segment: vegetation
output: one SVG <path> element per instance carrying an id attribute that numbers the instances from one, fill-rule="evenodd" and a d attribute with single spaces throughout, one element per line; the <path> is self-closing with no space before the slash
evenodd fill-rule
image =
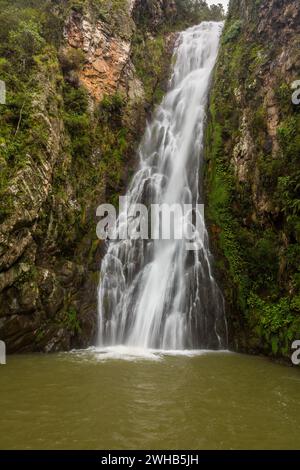
<path id="1" fill-rule="evenodd" d="M 182 29 L 188 27 L 193 24 L 198 24 L 202 21 L 220 21 L 224 19 L 224 11 L 221 3 L 209 7 L 206 1 L 200 0 L 175 0 L 177 11 L 176 20 L 175 18 L 176 23 L 181 25 Z"/>
<path id="2" fill-rule="evenodd" d="M 149 23 L 156 32 L 171 31 L 179 31 L 191 26 L 198 24 L 202 21 L 220 21 L 224 19 L 224 11 L 221 4 L 212 5 L 210 8 L 205 0 L 175 0 L 175 10 L 171 9 L 167 11 L 165 16 L 161 22 L 158 18 L 153 18 L 154 14 L 151 7 L 151 1 L 144 2 L 143 6 L 139 11 L 136 19 L 141 29 L 142 27 L 149 27 Z"/>
<path id="3" fill-rule="evenodd" d="M 64 312 L 62 323 L 65 327 L 73 333 L 81 333 L 81 329 L 80 322 L 78 318 L 78 314 L 75 308 L 71 306 L 71 307 Z"/>
<path id="4" fill-rule="evenodd" d="M 237 21 L 232 22 L 229 27 L 228 27 L 226 32 L 223 37 L 223 41 L 226 45 L 226 43 L 234 40 L 237 38 L 241 31 L 242 22 L 239 20 L 235 20 Z"/>
<path id="5" fill-rule="evenodd" d="M 135 35 L 133 43 L 132 56 L 133 62 L 136 68 L 137 74 L 143 84 L 146 102 L 150 104 L 151 106 L 161 100 L 164 93 L 164 86 L 169 73 L 169 67 L 171 59 L 170 54 L 166 51 L 165 36 L 161 33 L 154 37 L 150 37 L 144 34 L 143 30 L 138 30 Z"/>
<path id="6" fill-rule="evenodd" d="M 0 74 L 1 80 L 5 81 L 7 90 L 7 104 L 0 107 L 0 165 L 1 169 L 0 186 L 0 220 L 12 211 L 11 197 L 6 191 L 9 183 L 18 170 L 27 165 L 29 156 L 28 151 L 30 147 L 30 157 L 36 160 L 40 159 L 40 153 L 47 140 L 47 130 L 41 119 L 37 120 L 35 116 L 36 109 L 33 108 L 33 102 L 41 86 L 41 78 L 47 69 L 53 74 L 59 75 L 57 59 L 55 53 L 55 46 L 60 29 L 61 22 L 52 15 L 49 8 L 50 2 L 44 2 L 42 9 L 38 1 L 19 0 L 15 2 L 0 0 L 0 20 L 1 24 L 0 41 Z"/>
<path id="7" fill-rule="evenodd" d="M 296 338 L 300 330 L 299 285 L 300 254 L 299 157 L 300 113 L 298 108 L 292 104 L 290 88 L 283 77 L 277 76 L 276 106 L 280 111 L 280 121 L 277 132 L 278 148 L 274 156 L 267 126 L 267 110 L 265 106 L 265 97 L 257 77 L 276 52 L 267 45 L 249 39 L 249 31 L 255 31 L 255 22 L 244 26 L 234 14 L 226 24 L 218 67 L 216 71 L 210 106 L 210 119 L 207 131 L 207 170 L 206 174 L 208 205 L 208 217 L 212 225 L 212 238 L 218 261 L 218 268 L 223 285 L 232 326 L 240 348 L 258 350 L 278 356 L 289 356 L 291 340 Z M 237 145 L 242 138 L 252 160 L 233 162 L 233 156 L 239 151 Z M 241 176 L 237 177 L 237 171 L 243 172 Z"/>

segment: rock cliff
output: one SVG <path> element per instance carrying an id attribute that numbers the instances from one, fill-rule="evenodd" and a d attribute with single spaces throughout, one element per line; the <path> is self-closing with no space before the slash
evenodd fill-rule
<path id="1" fill-rule="evenodd" d="M 0 76 L 7 86 L 7 104 L 0 106 L 1 135 L 0 144 L 0 338 L 6 342 L 8 352 L 44 351 L 49 352 L 92 344 L 97 328 L 96 292 L 103 245 L 96 237 L 95 208 L 102 202 L 117 202 L 117 197 L 123 193 L 135 166 L 135 150 L 142 133 L 147 115 L 161 97 L 168 78 L 176 31 L 196 21 L 211 18 L 211 11 L 203 4 L 196 16 L 177 0 L 49 0 L 15 1 L 1 0 Z"/>
<path id="2" fill-rule="evenodd" d="M 208 218 L 210 222 L 213 245 L 218 261 L 218 270 L 227 301 L 232 345 L 235 349 L 253 352 L 260 352 L 278 357 L 291 357 L 291 343 L 300 336 L 300 297 L 299 270 L 300 264 L 299 199 L 300 165 L 299 161 L 300 107 L 292 103 L 292 85 L 300 76 L 299 26 L 300 22 L 300 2 L 293 0 L 265 0 L 255 1 L 231 0 L 213 85 L 210 108 L 210 119 L 207 131 L 206 174 Z"/>

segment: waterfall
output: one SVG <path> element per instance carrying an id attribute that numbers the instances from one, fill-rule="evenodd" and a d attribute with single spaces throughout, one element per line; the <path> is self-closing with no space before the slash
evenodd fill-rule
<path id="1" fill-rule="evenodd" d="M 141 348 L 172 350 L 197 349 L 221 349 L 227 346 L 227 332 L 223 297 L 211 271 L 212 260 L 206 228 L 202 219 L 204 230 L 200 249 L 193 251 L 186 250 L 186 240 L 109 240 L 106 254 L 102 262 L 98 295 L 99 323 L 98 346 L 126 345 Z M 204 22 L 181 33 L 178 38 L 174 54 L 174 65 L 168 92 L 148 125 L 139 148 L 140 165 L 127 192 L 128 206 L 138 203 L 149 204 L 198 204 L 202 203 L 201 186 L 201 170 L 203 158 L 203 141 L 210 81 L 217 55 L 223 23 Z M 124 214 L 120 214 L 115 230 L 119 230 L 124 222 Z M 178 219 L 175 224 L 184 224 L 183 220 Z"/>

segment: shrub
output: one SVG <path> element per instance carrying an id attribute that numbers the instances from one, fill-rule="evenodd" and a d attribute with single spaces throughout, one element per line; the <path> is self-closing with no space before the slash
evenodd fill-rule
<path id="1" fill-rule="evenodd" d="M 60 52 L 59 57 L 60 63 L 64 74 L 67 74 L 72 71 L 77 71 L 81 69 L 84 63 L 85 57 L 85 56 L 84 52 L 80 49 L 72 49 L 74 48 L 66 50 Z"/>
<path id="2" fill-rule="evenodd" d="M 241 31 L 242 27 L 242 23 L 240 20 L 236 20 L 230 25 L 226 31 L 223 36 L 223 43 L 225 44 L 232 41 L 238 37 Z"/>
<path id="3" fill-rule="evenodd" d="M 25 22 L 21 21 L 19 25 L 18 30 L 9 32 L 8 47 L 8 53 L 13 55 L 13 60 L 20 65 L 25 69 L 29 66 L 33 64 L 33 57 L 39 53 L 40 53 L 42 48 L 45 44 L 45 40 L 41 37 L 38 25 L 32 21 Z"/>

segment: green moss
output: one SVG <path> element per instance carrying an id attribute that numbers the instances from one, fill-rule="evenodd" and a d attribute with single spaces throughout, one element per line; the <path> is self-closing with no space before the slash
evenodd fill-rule
<path id="1" fill-rule="evenodd" d="M 81 327 L 80 322 L 78 318 L 78 313 L 75 308 L 71 306 L 64 312 L 62 322 L 63 326 L 65 326 L 70 332 L 75 333 L 81 333 Z"/>

